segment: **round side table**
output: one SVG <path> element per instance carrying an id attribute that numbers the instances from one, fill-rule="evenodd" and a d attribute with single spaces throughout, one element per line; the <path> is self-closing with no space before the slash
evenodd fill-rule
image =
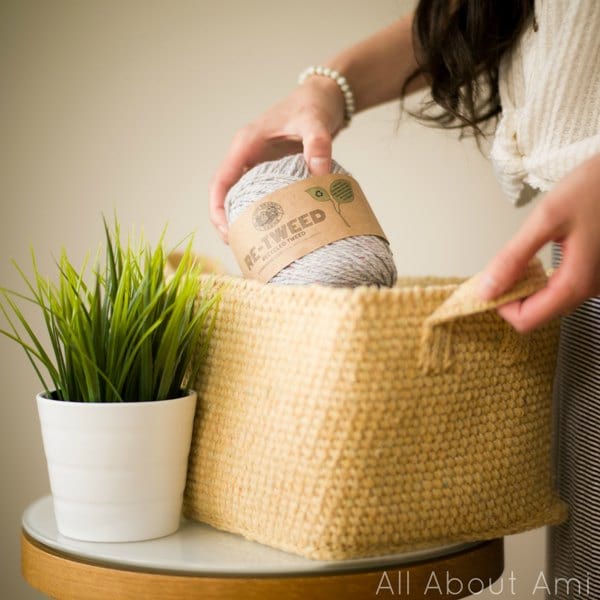
<path id="1" fill-rule="evenodd" d="M 179 531 L 170 536 L 150 541 L 111 544 L 81 542 L 64 537 L 57 532 L 51 496 L 47 496 L 31 504 L 22 517 L 22 572 L 29 584 L 50 597 L 59 600 L 104 600 L 111 598 L 122 600 L 241 600 L 329 600 L 333 597 L 348 600 L 392 597 L 407 600 L 431 597 L 456 600 L 477 593 L 497 580 L 503 572 L 503 539 L 473 544 L 457 544 L 424 551 L 373 558 L 341 561 L 313 561 L 249 541 L 239 536 L 219 531 L 207 525 L 183 520 Z"/>

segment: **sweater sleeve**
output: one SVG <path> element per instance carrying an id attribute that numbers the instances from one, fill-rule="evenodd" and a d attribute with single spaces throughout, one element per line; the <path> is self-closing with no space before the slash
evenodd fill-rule
<path id="1" fill-rule="evenodd" d="M 600 2 L 593 0 L 537 0 L 536 5 L 537 32 L 532 25 L 525 30 L 516 45 L 501 61 L 499 87 L 502 111 L 490 156 L 498 179 L 505 193 L 514 204 L 519 205 L 529 201 L 538 191 L 548 191 L 559 180 L 587 158 L 600 152 Z"/>

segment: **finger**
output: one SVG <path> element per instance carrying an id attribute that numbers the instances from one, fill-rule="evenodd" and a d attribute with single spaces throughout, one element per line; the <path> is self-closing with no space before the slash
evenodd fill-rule
<path id="1" fill-rule="evenodd" d="M 521 228 L 513 238 L 494 258 L 487 266 L 481 278 L 480 295 L 483 300 L 492 300 L 511 288 L 518 280 L 525 270 L 531 258 L 535 256 L 536 252 L 548 242 L 560 238 L 564 234 L 566 225 L 562 218 L 551 209 L 551 205 L 547 202 L 543 202 L 534 210 Z"/>
<path id="2" fill-rule="evenodd" d="M 212 223 L 215 227 L 221 239 L 226 243 L 228 243 L 228 226 L 224 206 L 217 197 L 212 195 L 212 187 L 211 189 L 211 195 L 209 203 L 209 216 Z"/>
<path id="3" fill-rule="evenodd" d="M 244 173 L 248 165 L 255 161 L 255 157 L 260 155 L 264 142 L 261 138 L 253 137 L 246 134 L 238 134 L 232 145 L 228 154 L 219 167 L 212 180 L 209 193 L 209 210 L 210 218 L 223 241 L 227 242 L 228 225 L 224 207 L 226 195 L 229 190 Z"/>
<path id="4" fill-rule="evenodd" d="M 331 135 L 327 128 L 318 121 L 310 120 L 302 124 L 299 131 L 303 144 L 303 153 L 306 162 L 312 175 L 323 175 L 329 173 L 331 169 L 332 141 Z"/>
<path id="5" fill-rule="evenodd" d="M 523 333 L 528 332 L 548 322 L 554 318 L 568 313 L 584 301 L 588 295 L 589 274 L 583 264 L 580 252 L 573 251 L 565 257 L 563 262 L 557 271 L 553 274 L 548 283 L 543 289 L 523 300 L 509 303 L 499 308 L 498 313 L 518 331 Z"/>
<path id="6" fill-rule="evenodd" d="M 515 300 L 508 303 L 497 308 L 497 311 L 499 315 L 516 329 L 517 329 L 516 323 L 518 322 L 521 306 L 524 300 Z"/>

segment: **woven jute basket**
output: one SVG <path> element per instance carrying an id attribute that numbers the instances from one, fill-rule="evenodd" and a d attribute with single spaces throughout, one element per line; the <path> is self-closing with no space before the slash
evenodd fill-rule
<path id="1" fill-rule="evenodd" d="M 491 309 L 511 299 L 525 297 L 545 284 L 546 275 L 539 262 L 532 262 L 520 284 L 496 302 L 482 303 L 476 296 L 477 277 L 467 280 L 430 278 L 401 280 L 394 289 L 270 286 L 236 278 L 218 277 L 213 282 L 222 295 L 205 366 L 197 384 L 199 396 L 184 502 L 185 515 L 256 541 L 314 559 L 342 559 L 408 551 L 455 542 L 488 539 L 563 520 L 566 510 L 553 491 L 551 471 L 551 395 L 558 337 L 558 321 L 527 335 L 519 335 Z"/>

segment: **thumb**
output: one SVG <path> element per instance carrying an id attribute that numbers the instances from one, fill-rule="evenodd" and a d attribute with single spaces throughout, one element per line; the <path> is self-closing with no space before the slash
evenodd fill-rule
<path id="1" fill-rule="evenodd" d="M 488 265 L 482 274 L 479 292 L 480 296 L 483 300 L 492 300 L 511 288 L 518 280 L 525 270 L 529 261 L 533 258 L 539 249 L 552 240 L 560 238 L 565 233 L 562 219 L 553 218 L 543 203 L 536 207 L 517 233 L 494 258 Z"/>
<path id="2" fill-rule="evenodd" d="M 331 168 L 332 140 L 331 134 L 324 125 L 314 122 L 307 123 L 306 130 L 301 132 L 304 158 L 312 175 L 323 175 L 329 173 Z"/>

